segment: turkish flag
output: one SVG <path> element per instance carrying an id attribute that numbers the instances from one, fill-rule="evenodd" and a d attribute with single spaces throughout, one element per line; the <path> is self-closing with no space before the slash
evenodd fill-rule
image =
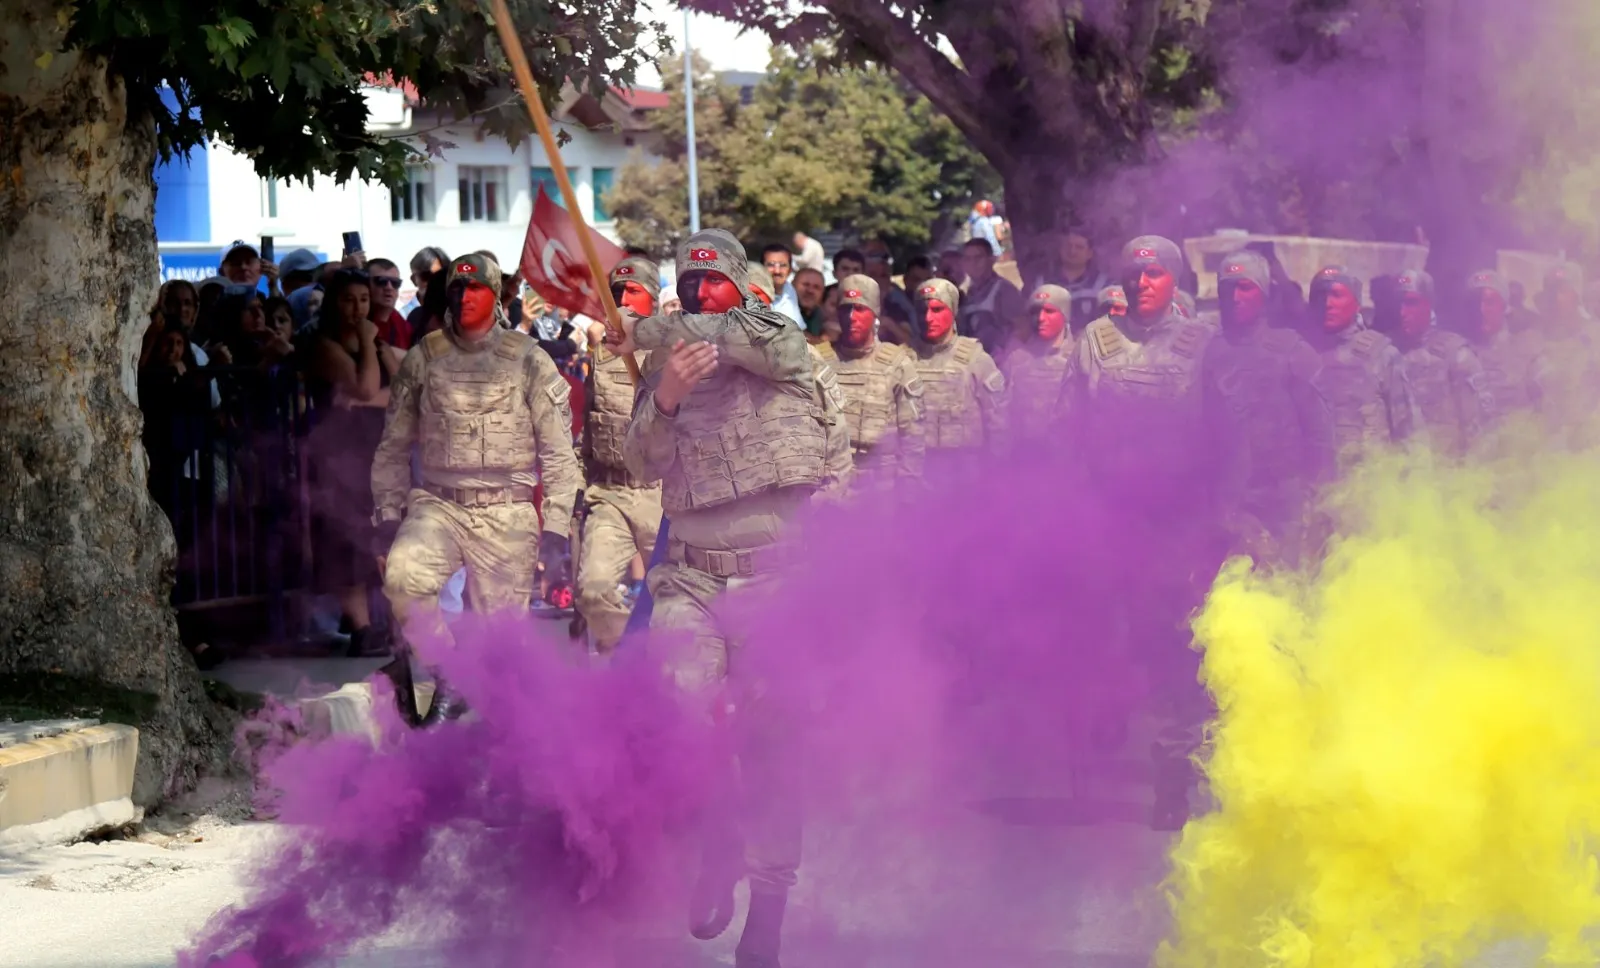
<path id="1" fill-rule="evenodd" d="M 568 212 L 548 197 L 540 184 L 536 198 L 533 215 L 526 234 L 519 267 L 521 276 L 546 302 L 601 322 L 607 321 L 605 311 L 585 258 L 577 226 Z M 605 278 L 599 281 L 601 285 L 608 285 L 610 271 L 625 257 L 625 251 L 594 231 L 588 230 L 595 246 Z"/>

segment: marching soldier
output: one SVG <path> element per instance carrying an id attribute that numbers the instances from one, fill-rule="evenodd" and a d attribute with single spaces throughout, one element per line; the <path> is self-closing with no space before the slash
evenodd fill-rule
<path id="1" fill-rule="evenodd" d="M 951 475 L 963 476 L 976 470 L 983 458 L 1004 453 L 1006 429 L 1006 385 L 1004 376 L 976 338 L 957 335 L 954 327 L 961 298 L 960 290 L 951 282 L 936 278 L 925 283 L 918 292 L 917 332 L 913 341 L 917 372 L 924 388 L 924 434 L 930 483 Z"/>
<path id="2" fill-rule="evenodd" d="M 1433 307 L 1434 283 L 1429 273 L 1408 269 L 1395 277 L 1395 288 L 1400 298 L 1397 341 L 1409 382 L 1430 443 L 1442 453 L 1457 457 L 1464 456 L 1480 435 L 1494 405 L 1481 362 L 1466 337 L 1439 328 Z"/>
<path id="3" fill-rule="evenodd" d="M 830 364 L 843 396 L 843 410 L 855 459 L 855 473 L 875 485 L 905 486 L 920 483 L 923 471 L 922 387 L 910 350 L 878 339 L 880 290 L 876 281 L 863 274 L 841 279 L 838 311 L 840 335 L 832 347 L 836 354 Z"/>
<path id="4" fill-rule="evenodd" d="M 1366 327 L 1360 313 L 1361 282 L 1341 266 L 1328 266 L 1311 281 L 1307 335 L 1322 362 L 1316 385 L 1328 401 L 1334 422 L 1335 448 L 1342 467 L 1350 465 L 1374 447 L 1404 444 L 1422 425 L 1401 354 L 1389 338 Z"/>
<path id="5" fill-rule="evenodd" d="M 1066 378 L 1076 344 L 1070 330 L 1072 295 L 1066 288 L 1049 284 L 1038 287 L 1031 297 L 1026 311 L 1030 323 L 998 362 L 1006 380 L 1010 402 L 1009 426 L 1018 446 L 1053 448 L 1062 445 L 1065 432 L 1064 421 L 1068 396 Z"/>
<path id="6" fill-rule="evenodd" d="M 1503 275 L 1493 270 L 1481 270 L 1472 274 L 1467 281 L 1469 322 L 1467 331 L 1483 367 L 1490 402 L 1487 417 L 1489 424 L 1495 424 L 1518 412 L 1532 412 L 1540 409 L 1546 377 L 1542 335 L 1535 328 L 1513 333 L 1508 326 L 1509 308 L 1509 287 Z"/>
<path id="7" fill-rule="evenodd" d="M 431 333 L 407 354 L 394 381 L 383 436 L 374 460 L 372 482 L 386 593 L 409 641 L 446 635 L 438 613 L 439 594 L 454 572 L 466 566 L 466 607 L 480 614 L 527 608 L 534 590 L 536 565 L 542 561 L 548 585 L 563 582 L 568 566 L 570 524 L 582 477 L 571 442 L 570 386 L 534 340 L 504 325 L 498 265 L 476 254 L 456 261 L 450 271 L 445 327 Z M 459 715 L 465 707 L 440 681 L 424 726 Z M 422 486 L 412 489 L 410 456 L 413 444 L 420 445 Z M 397 691 L 403 711 L 415 716 L 406 681 Z M 543 482 L 543 515 L 533 503 L 535 483 Z"/>

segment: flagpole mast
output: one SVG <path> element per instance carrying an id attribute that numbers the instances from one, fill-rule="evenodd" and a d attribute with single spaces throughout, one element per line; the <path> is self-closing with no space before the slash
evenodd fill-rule
<path id="1" fill-rule="evenodd" d="M 564 199 L 564 203 L 578 230 L 579 240 L 606 315 L 605 327 L 618 336 L 622 332 L 620 315 L 585 219 L 579 207 L 576 194 L 558 149 L 551 125 L 532 75 L 525 53 L 518 38 L 505 0 L 491 0 L 495 23 L 499 38 Z M 623 358 L 634 384 L 640 383 L 640 372 L 635 358 L 630 354 Z"/>
<path id="2" fill-rule="evenodd" d="M 694 108 L 694 83 L 693 50 L 690 38 L 691 11 L 686 7 L 683 12 L 684 20 L 684 80 L 686 103 L 686 125 L 689 219 L 691 235 L 700 231 L 700 214 L 698 190 L 696 138 Z"/>

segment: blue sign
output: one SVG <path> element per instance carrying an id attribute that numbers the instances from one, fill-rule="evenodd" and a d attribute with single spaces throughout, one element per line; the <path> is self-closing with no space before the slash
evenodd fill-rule
<path id="1" fill-rule="evenodd" d="M 161 279 L 163 283 L 175 279 L 183 279 L 196 284 L 219 274 L 219 268 L 223 254 L 220 248 L 211 250 L 171 252 L 163 251 L 159 252 Z M 257 287 L 264 293 L 268 291 L 267 282 L 264 276 Z M 329 261 L 323 253 L 315 253 L 318 259 L 324 262 Z"/>

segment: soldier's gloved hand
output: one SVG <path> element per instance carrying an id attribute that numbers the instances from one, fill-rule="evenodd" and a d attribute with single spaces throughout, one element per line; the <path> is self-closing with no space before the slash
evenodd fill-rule
<path id="1" fill-rule="evenodd" d="M 570 543 L 567 537 L 551 532 L 543 532 L 541 536 L 539 546 L 539 560 L 544 570 L 541 582 L 541 595 L 552 605 L 561 605 L 557 600 L 564 589 L 570 597 Z"/>

